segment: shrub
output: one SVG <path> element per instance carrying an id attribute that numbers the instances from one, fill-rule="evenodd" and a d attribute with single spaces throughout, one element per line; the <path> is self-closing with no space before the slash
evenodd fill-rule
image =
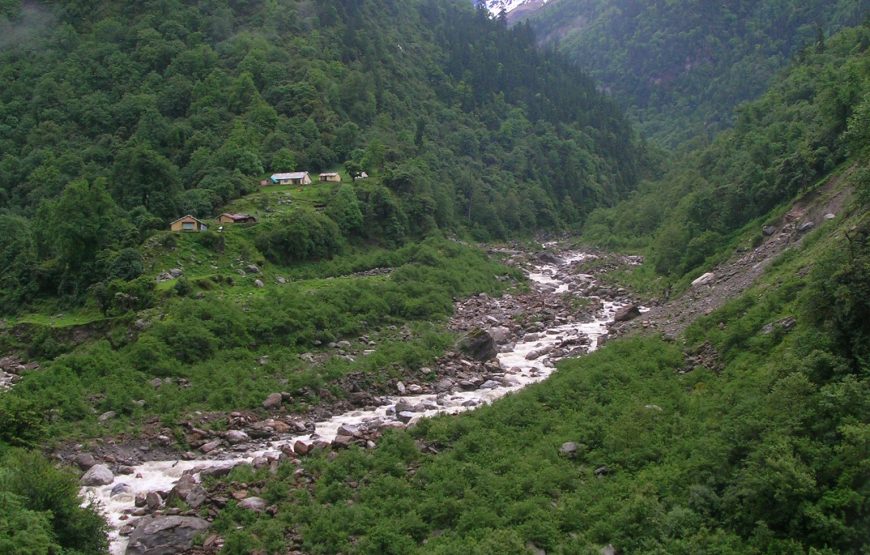
<path id="1" fill-rule="evenodd" d="M 195 234 L 195 237 L 198 243 L 199 243 L 209 250 L 219 253 L 223 252 L 225 247 L 225 238 L 223 234 L 218 233 L 211 231 L 204 232 Z"/>
<path id="2" fill-rule="evenodd" d="M 6 497 L 9 507 L 16 510 L 19 519 L 24 518 L 33 528 L 33 536 L 30 541 L 38 540 L 39 545 L 47 545 L 47 532 L 44 517 L 50 520 L 54 540 L 69 552 L 88 553 L 106 553 L 106 523 L 92 507 L 82 508 L 78 493 L 78 483 L 74 475 L 56 468 L 39 453 L 14 449 L 0 460 L 0 499 Z M 0 515 L 0 546 L 10 538 L 3 535 L 3 517 Z M 45 515 L 39 518 L 32 513 Z M 18 553 L 18 551 L 2 551 L 10 553 Z M 21 540 L 16 539 L 17 544 L 21 545 Z M 22 514 L 22 508 L 27 511 Z"/>
<path id="3" fill-rule="evenodd" d="M 342 240 L 338 225 L 330 218 L 309 208 L 301 208 L 293 211 L 287 216 L 275 224 L 262 230 L 256 238 L 256 246 L 269 260 L 282 264 L 289 264 L 302 261 L 328 258 L 340 251 Z"/>

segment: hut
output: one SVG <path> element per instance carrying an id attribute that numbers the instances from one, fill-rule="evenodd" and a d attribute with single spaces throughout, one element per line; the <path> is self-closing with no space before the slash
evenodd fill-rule
<path id="1" fill-rule="evenodd" d="M 256 217 L 248 214 L 234 213 L 224 213 L 219 216 L 218 220 L 222 224 L 233 224 L 256 223 L 257 221 Z"/>
<path id="2" fill-rule="evenodd" d="M 207 225 L 203 222 L 191 215 L 187 215 L 170 223 L 170 229 L 174 232 L 201 232 L 207 230 Z"/>
<path id="3" fill-rule="evenodd" d="M 319 178 L 320 182 L 324 182 L 339 183 L 341 182 L 341 176 L 337 173 L 320 173 Z"/>
<path id="4" fill-rule="evenodd" d="M 305 185 L 313 183 L 308 172 L 291 172 L 289 173 L 278 173 L 274 174 L 270 177 L 272 184 L 291 185 Z"/>

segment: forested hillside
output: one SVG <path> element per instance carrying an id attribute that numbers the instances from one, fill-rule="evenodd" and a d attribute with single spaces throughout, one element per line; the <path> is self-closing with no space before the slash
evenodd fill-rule
<path id="1" fill-rule="evenodd" d="M 685 274 L 699 275 L 711 256 L 732 243 L 736 232 L 801 192 L 810 189 L 838 166 L 865 159 L 870 138 L 870 97 L 867 92 L 870 88 L 870 26 L 845 30 L 805 54 L 804 58 L 776 78 L 770 90 L 757 100 L 740 107 L 734 129 L 721 133 L 713 143 L 674 160 L 661 180 L 644 183 L 632 198 L 611 209 L 597 210 L 587 221 L 584 232 L 586 239 L 612 246 L 649 246 L 649 262 L 658 274 L 680 277 Z M 865 184 L 870 180 L 866 169 L 858 169 L 856 179 Z M 762 220 L 756 222 L 760 240 Z"/>
<path id="2" fill-rule="evenodd" d="M 472 230 L 480 239 L 576 224 L 595 206 L 611 203 L 636 185 L 638 157 L 628 126 L 616 106 L 595 91 L 593 83 L 560 58 L 538 52 L 528 28 L 509 31 L 463 2 L 369 0 L 364 2 L 286 0 L 275 2 L 5 2 L 0 26 L 10 31 L 0 54 L 0 205 L 4 213 L 0 228 L 18 231 L 3 234 L 0 258 L 14 262 L 1 269 L 6 312 L 41 295 L 79 298 L 90 285 L 108 276 L 123 248 L 135 248 L 145 236 L 183 214 L 210 217 L 229 201 L 255 189 L 259 180 L 273 172 L 348 167 L 375 177 L 353 191 L 367 215 L 363 231 L 350 237 L 396 244 L 438 228 Z"/>
<path id="3" fill-rule="evenodd" d="M 755 98 L 766 90 L 775 73 L 795 58 L 802 59 L 810 49 L 823 45 L 825 38 L 841 27 L 859 24 L 868 15 L 869 0 L 814 0 L 711 2 L 694 0 L 639 2 L 632 0 L 556 0 L 534 12 L 529 20 L 543 43 L 557 48 L 590 72 L 617 100 L 635 115 L 643 134 L 669 145 L 675 145 L 700 136 L 711 136 L 733 123 L 733 109 L 741 102 Z"/>

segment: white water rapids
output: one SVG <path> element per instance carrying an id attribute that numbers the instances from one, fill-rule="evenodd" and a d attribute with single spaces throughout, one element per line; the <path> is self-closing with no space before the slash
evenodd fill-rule
<path id="1" fill-rule="evenodd" d="M 567 340 L 584 336 L 589 339 L 588 351 L 596 350 L 599 337 L 607 333 L 607 327 L 620 305 L 614 302 L 604 301 L 594 320 L 587 323 L 571 323 L 549 328 L 532 340 L 519 340 L 509 351 L 498 354 L 498 362 L 503 371 L 497 386 L 491 381 L 486 382 L 490 387 L 444 394 L 428 394 L 390 397 L 388 403 L 373 409 L 348 412 L 317 423 L 313 435 L 285 436 L 271 441 L 252 444 L 249 450 L 243 454 L 223 451 L 213 452 L 199 460 L 175 460 L 146 462 L 133 468 L 133 474 L 116 476 L 112 484 L 95 487 L 82 487 L 81 494 L 86 502 L 96 502 L 110 525 L 110 550 L 113 555 L 122 555 L 126 549 L 127 539 L 119 534 L 119 528 L 136 520 L 130 514 L 134 509 L 135 495 L 155 491 L 170 491 L 185 471 L 211 469 L 249 463 L 256 457 L 266 456 L 278 459 L 281 446 L 292 445 L 299 440 L 309 443 L 314 440 L 333 441 L 340 426 L 351 426 L 378 421 L 395 425 L 398 421 L 393 409 L 401 399 L 412 405 L 424 404 L 428 410 L 419 413 L 409 424 L 414 424 L 419 417 L 429 417 L 441 414 L 457 414 L 489 403 L 508 394 L 545 379 L 555 370 L 552 359 L 546 354 L 532 360 L 525 358 L 529 353 L 556 346 Z M 528 275 L 535 287 L 563 294 L 569 290 L 569 278 L 574 277 L 567 274 L 571 264 L 589 256 L 582 253 L 573 253 L 564 257 L 562 263 L 536 266 Z M 121 484 L 128 486 L 123 493 L 113 496 L 111 491 Z M 581 276 L 590 281 L 592 276 Z"/>

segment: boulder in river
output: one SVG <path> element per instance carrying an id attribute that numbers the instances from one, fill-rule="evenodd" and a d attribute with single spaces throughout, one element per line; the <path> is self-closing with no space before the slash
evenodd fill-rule
<path id="1" fill-rule="evenodd" d="M 495 358 L 497 352 L 496 343 L 492 336 L 486 331 L 476 327 L 460 339 L 457 345 L 457 349 L 468 356 L 479 361 L 485 361 Z"/>
<path id="2" fill-rule="evenodd" d="M 236 430 L 229 430 L 225 436 L 227 440 L 230 444 L 236 444 L 245 442 L 250 441 L 250 437 L 244 431 Z"/>
<path id="3" fill-rule="evenodd" d="M 555 265 L 560 263 L 561 261 L 556 255 L 550 252 L 540 252 L 537 257 L 540 262 L 547 264 L 551 264 Z"/>
<path id="4" fill-rule="evenodd" d="M 132 490 L 128 484 L 124 483 L 118 483 L 113 487 L 111 491 L 110 496 L 114 498 L 115 497 L 123 495 L 130 495 Z"/>
<path id="5" fill-rule="evenodd" d="M 489 334 L 497 344 L 504 344 L 510 341 L 511 335 L 510 329 L 504 326 L 497 326 L 488 330 Z"/>
<path id="6" fill-rule="evenodd" d="M 95 465 L 96 461 L 93 455 L 86 453 L 80 453 L 74 459 L 75 463 L 81 470 L 85 471 L 89 469 Z"/>
<path id="7" fill-rule="evenodd" d="M 160 508 L 163 502 L 163 501 L 159 493 L 153 492 L 148 492 L 145 497 L 145 504 L 149 510 L 154 511 Z"/>
<path id="8" fill-rule="evenodd" d="M 129 538 L 129 543 L 125 552 L 126 555 L 163 555 L 182 552 L 192 547 L 194 538 L 210 526 L 208 522 L 200 518 L 192 517 L 173 516 L 157 517 L 146 516 L 136 522 L 135 527 Z"/>
<path id="9" fill-rule="evenodd" d="M 169 499 L 179 499 L 183 501 L 190 507 L 195 509 L 202 505 L 206 500 L 207 494 L 203 487 L 197 483 L 194 477 L 189 474 L 184 474 L 172 489 L 169 495 Z"/>
<path id="10" fill-rule="evenodd" d="M 111 484 L 114 480 L 114 476 L 108 466 L 102 464 L 98 464 L 91 467 L 85 474 L 80 481 L 83 486 L 98 486 Z"/>

